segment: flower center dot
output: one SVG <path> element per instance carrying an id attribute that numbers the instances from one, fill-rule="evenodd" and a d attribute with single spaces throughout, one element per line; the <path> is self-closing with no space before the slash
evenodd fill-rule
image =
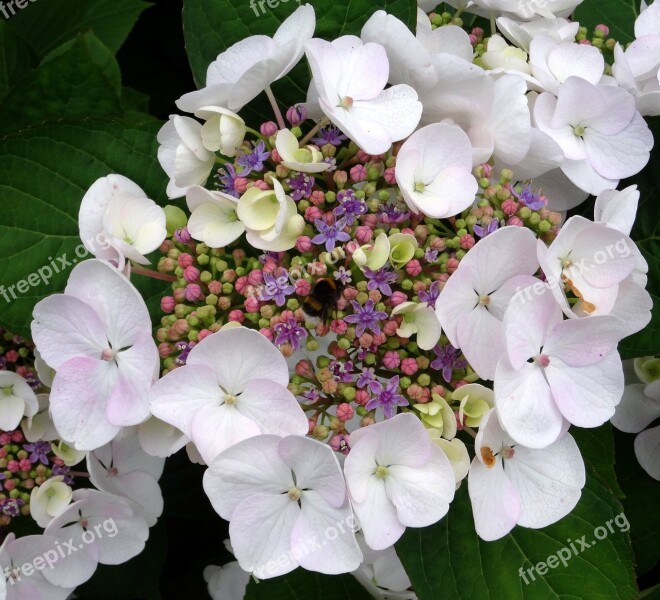
<path id="1" fill-rule="evenodd" d="M 384 466 L 378 466 L 375 472 L 376 477 L 380 478 L 384 478 L 387 476 L 388 472 L 388 468 Z"/>
<path id="2" fill-rule="evenodd" d="M 294 486 L 289 489 L 287 494 L 289 499 L 294 501 L 298 501 L 301 497 L 302 493 L 300 489 Z"/>

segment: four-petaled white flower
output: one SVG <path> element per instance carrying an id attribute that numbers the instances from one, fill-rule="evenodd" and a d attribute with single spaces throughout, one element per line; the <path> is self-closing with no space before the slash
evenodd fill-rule
<path id="1" fill-rule="evenodd" d="M 438 343 L 441 333 L 441 328 L 434 311 L 431 307 L 421 304 L 410 302 L 405 302 L 396 306 L 392 311 L 392 316 L 398 315 L 402 315 L 402 321 L 396 332 L 402 337 L 409 338 L 416 333 L 416 339 L 418 347 L 423 350 L 430 350 Z"/>
<path id="2" fill-rule="evenodd" d="M 487 541 L 499 539 L 511 531 L 515 525 L 536 529 L 545 527 L 559 520 L 571 512 L 579 500 L 586 480 L 584 464 L 578 447 L 571 435 L 566 433 L 549 446 L 542 449 L 532 449 L 519 444 L 502 428 L 493 409 L 486 417 L 482 423 L 475 441 L 475 454 L 468 477 L 468 486 L 477 535 Z"/>
<path id="3" fill-rule="evenodd" d="M 316 92 L 321 109 L 330 120 L 339 127 L 368 154 L 377 155 L 389 150 L 393 142 L 403 139 L 412 133 L 419 122 L 422 110 L 416 91 L 408 85 L 400 84 L 384 89 L 389 75 L 389 66 L 386 51 L 382 45 L 371 43 L 365 44 L 356 36 L 343 36 L 331 42 L 315 38 L 306 43 L 306 53 L 313 75 L 311 90 Z"/>
<path id="4" fill-rule="evenodd" d="M 151 391 L 151 411 L 157 417 L 181 430 L 196 446 L 205 462 L 209 464 L 220 452 L 245 439 L 264 433 L 280 435 L 296 434 L 305 435 L 308 430 L 308 422 L 294 395 L 287 388 L 289 373 L 285 359 L 276 347 L 258 332 L 241 327 L 218 332 L 205 338 L 191 350 L 185 365 L 168 373 L 155 384 Z"/>
<path id="5" fill-rule="evenodd" d="M 56 371 L 50 396 L 50 408 L 55 426 L 61 437 L 80 450 L 94 450 L 113 439 L 122 426 L 138 424 L 148 418 L 148 391 L 159 370 L 159 355 L 152 336 L 151 321 L 144 301 L 139 293 L 126 278 L 108 263 L 94 259 L 78 263 L 71 272 L 64 293 L 52 295 L 38 302 L 33 311 L 32 336 L 44 361 Z"/>
<path id="6" fill-rule="evenodd" d="M 344 470 L 353 508 L 359 520 L 368 546 L 376 550 L 381 550 L 393 545 L 401 536 L 407 527 L 424 527 L 439 521 L 447 512 L 455 491 L 454 473 L 445 453 L 431 441 L 419 419 L 411 413 L 402 413 L 390 419 L 351 432 L 351 450 L 345 461 Z"/>
<path id="7" fill-rule="evenodd" d="M 39 406 L 37 398 L 34 392 L 25 380 L 19 375 L 10 371 L 0 370 L 0 429 L 4 431 L 13 431 L 19 424 L 24 416 L 30 418 L 37 414 Z"/>
<path id="8" fill-rule="evenodd" d="M 98 258 L 116 262 L 121 269 L 126 258 L 141 264 L 149 264 L 145 255 L 157 249 L 167 236 L 165 211 L 146 196 L 145 192 L 131 180 L 121 175 L 111 174 L 96 181 L 88 190 L 82 200 L 78 218 L 81 238 L 86 249 Z"/>
<path id="9" fill-rule="evenodd" d="M 470 364 L 483 379 L 493 379 L 497 363 L 504 349 L 504 328 L 502 321 L 507 306 L 518 290 L 538 281 L 531 276 L 538 268 L 535 252 L 535 236 L 527 228 L 505 227 L 490 234 L 473 247 L 460 262 L 459 267 L 450 277 L 436 301 L 436 313 L 443 330 L 453 346 L 460 348 Z"/>
<path id="10" fill-rule="evenodd" d="M 327 574 L 338 574 L 355 570 L 361 563 L 362 555 L 355 538 L 355 519 L 352 513 L 339 463 L 329 446 L 306 437 L 295 435 L 282 438 L 271 435 L 259 435 L 235 445 L 218 456 L 204 474 L 204 488 L 214 508 L 220 516 L 229 521 L 229 530 L 232 548 L 241 567 L 258 578 L 265 579 L 288 573 L 298 566 Z"/>
<path id="11" fill-rule="evenodd" d="M 282 129 L 277 132 L 275 143 L 276 148 L 282 160 L 282 164 L 289 169 L 305 173 L 319 173 L 327 170 L 331 165 L 327 162 L 323 162 L 323 156 L 316 146 L 310 145 L 300 149 L 298 140 L 290 130 L 286 129 Z"/>
<path id="12" fill-rule="evenodd" d="M 471 206 L 474 201 L 478 186 L 475 178 L 472 174 L 472 147 L 469 138 L 460 128 L 446 124 L 436 123 L 422 128 L 411 135 L 402 146 L 398 154 L 395 173 L 397 182 L 406 203 L 414 213 L 421 213 L 436 218 L 443 218 L 455 215 Z"/>

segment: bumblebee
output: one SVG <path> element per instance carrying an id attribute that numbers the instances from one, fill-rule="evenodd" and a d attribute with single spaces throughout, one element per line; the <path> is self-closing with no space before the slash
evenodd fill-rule
<path id="1" fill-rule="evenodd" d="M 330 278 L 320 278 L 314 285 L 310 293 L 304 300 L 302 306 L 304 313 L 311 317 L 319 317 L 322 323 L 326 322 L 329 315 L 337 309 L 337 305 L 344 287 L 342 283 Z"/>

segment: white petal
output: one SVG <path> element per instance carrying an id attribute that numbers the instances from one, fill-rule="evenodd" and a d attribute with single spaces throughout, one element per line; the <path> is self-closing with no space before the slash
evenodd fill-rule
<path id="1" fill-rule="evenodd" d="M 660 462 L 658 458 L 660 455 L 660 426 L 646 430 L 639 434 L 634 441 L 635 453 L 640 464 L 645 471 L 653 478 L 660 481 Z"/>

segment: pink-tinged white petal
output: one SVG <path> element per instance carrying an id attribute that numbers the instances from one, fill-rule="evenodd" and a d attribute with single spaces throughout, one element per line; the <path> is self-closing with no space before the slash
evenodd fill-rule
<path id="1" fill-rule="evenodd" d="M 640 193 L 636 185 L 632 185 L 620 191 L 614 190 L 606 190 L 600 193 L 596 199 L 594 210 L 594 221 L 606 223 L 608 226 L 616 228 L 624 234 L 629 235 L 636 216 L 638 203 L 640 197 Z"/>
<path id="2" fill-rule="evenodd" d="M 31 327 L 32 337 L 43 359 L 51 368 L 56 369 L 72 357 L 85 356 L 100 359 L 103 349 L 109 347 L 104 324 L 96 312 L 89 304 L 78 298 L 63 294 L 56 294 L 39 301 L 34 309 Z"/>
<path id="3" fill-rule="evenodd" d="M 224 399 L 225 395 L 218 385 L 216 377 L 212 370 L 204 365 L 197 365 L 189 363 L 170 372 L 156 382 L 150 391 L 150 409 L 153 415 L 180 430 L 189 438 L 192 433 L 192 422 L 196 413 L 204 407 L 211 406 L 219 406 Z"/>
<path id="4" fill-rule="evenodd" d="M 235 407 L 238 412 L 257 424 L 261 433 L 285 436 L 290 435 L 297 435 L 304 436 L 308 431 L 309 426 L 307 418 L 295 397 L 286 387 L 265 379 L 251 379 L 247 384 L 243 392 L 237 397 Z"/>
<path id="5" fill-rule="evenodd" d="M 644 9 L 645 3 L 642 3 L 642 9 L 635 22 L 634 29 L 635 37 L 638 38 L 649 35 L 657 35 L 660 28 L 660 7 L 652 3 Z"/>
<path id="6" fill-rule="evenodd" d="M 258 423 L 240 413 L 235 406 L 226 403 L 220 406 L 205 406 L 196 411 L 192 421 L 190 438 L 197 448 L 204 461 L 209 464 L 222 452 L 233 445 L 246 439 L 261 434 Z"/>
<path id="7" fill-rule="evenodd" d="M 121 427 L 111 425 L 106 418 L 107 401 L 118 378 L 118 371 L 114 363 L 85 357 L 71 359 L 59 367 L 50 396 L 50 409 L 54 424 L 61 437 L 69 442 L 78 450 L 92 450 L 112 440 L 119 431 Z"/>
<path id="8" fill-rule="evenodd" d="M 299 506 L 284 493 L 278 496 L 262 495 L 252 495 L 241 504 L 241 509 L 235 512 L 230 522 L 229 531 L 232 547 L 241 568 L 260 579 L 267 579 L 288 573 L 298 566 L 293 557 L 293 549 L 291 545 L 292 532 L 301 512 Z"/>
<path id="9" fill-rule="evenodd" d="M 346 491 L 340 466 L 337 457 L 327 445 L 299 434 L 288 436 L 279 443 L 278 452 L 283 461 L 287 464 L 296 475 L 296 482 L 299 488 L 311 488 L 327 504 L 336 508 L 342 507 L 346 500 Z"/>
<path id="10" fill-rule="evenodd" d="M 413 468 L 421 468 L 433 457 L 434 447 L 429 442 L 426 431 L 417 418 L 411 413 L 403 413 L 375 425 L 369 431 L 369 435 L 379 435 L 380 443 L 375 454 L 375 460 L 381 465 L 401 465 Z M 352 447 L 355 447 L 358 440 L 351 434 Z"/>
<path id="11" fill-rule="evenodd" d="M 395 507 L 388 498 L 384 481 L 372 475 L 366 486 L 364 500 L 360 502 L 353 502 L 353 509 L 359 520 L 367 545 L 374 550 L 382 550 L 391 546 L 399 539 L 405 530 L 405 526 L 400 523 Z"/>
<path id="12" fill-rule="evenodd" d="M 660 417 L 660 399 L 653 398 L 646 394 L 647 384 L 635 383 L 626 386 L 620 404 L 616 407 L 616 411 L 614 415 L 611 419 L 611 423 L 619 430 L 629 433 L 639 433 L 651 424 L 656 418 Z"/>
<path id="13" fill-rule="evenodd" d="M 580 427 L 598 427 L 612 417 L 624 391 L 624 380 L 621 360 L 615 349 L 605 356 L 600 362 L 584 367 L 571 367 L 565 364 L 559 359 L 552 360 L 544 372 L 555 402 L 564 417 L 573 424 Z"/>
<path id="14" fill-rule="evenodd" d="M 472 462 L 468 478 L 468 488 L 476 531 L 480 538 L 487 541 L 492 541 L 503 537 L 511 531 L 516 524 L 521 511 L 519 495 L 505 474 L 501 464 L 497 464 L 491 468 L 486 467 L 475 457 Z"/>
<path id="15" fill-rule="evenodd" d="M 651 320 L 651 311 L 653 307 L 653 302 L 649 293 L 636 281 L 634 274 L 624 280 L 618 287 L 618 294 L 615 303 L 608 314 L 619 318 L 619 325 L 622 329 L 621 336 L 626 337 L 644 329 Z M 580 308 L 576 305 L 576 309 Z"/>
<path id="16" fill-rule="evenodd" d="M 635 439 L 634 445 L 636 457 L 644 470 L 653 478 L 660 481 L 660 425 L 642 432 Z"/>
<path id="17" fill-rule="evenodd" d="M 289 376 L 286 361 L 280 352 L 264 337 L 256 331 L 244 328 L 237 328 L 221 331 L 209 336 L 196 345 L 190 353 L 187 360 L 187 365 L 205 365 L 213 370 L 216 375 L 217 381 L 228 394 L 241 394 L 250 379 L 268 379 L 284 386 L 288 385 Z"/>
<path id="18" fill-rule="evenodd" d="M 512 368 L 507 358 L 503 357 L 497 367 L 494 386 L 497 414 L 502 425 L 515 441 L 530 448 L 542 448 L 554 442 L 561 434 L 563 423 L 563 417 L 556 404 L 542 369 L 534 363 L 525 364 L 518 371 Z"/>
<path id="19" fill-rule="evenodd" d="M 455 484 L 453 471 L 447 457 L 441 449 L 434 445 L 431 459 L 422 469 L 400 465 L 391 466 L 385 482 L 387 495 L 396 508 L 398 520 L 404 525 L 410 527 L 426 527 L 438 521 L 445 516 L 454 497 Z"/>
<path id="20" fill-rule="evenodd" d="M 281 438 L 270 435 L 262 435 L 244 441 L 228 449 L 212 462 L 203 477 L 204 489 L 217 513 L 226 520 L 231 520 L 235 511 L 251 496 L 255 494 L 269 495 L 277 497 L 288 491 L 294 484 L 291 469 L 279 456 L 278 449 Z"/>
<path id="21" fill-rule="evenodd" d="M 291 551 L 296 561 L 305 569 L 330 575 L 350 572 L 358 568 L 362 560 L 362 554 L 355 538 L 354 527 L 356 521 L 348 501 L 337 507 L 328 504 L 323 496 L 315 490 L 303 491 L 301 502 L 301 512 L 291 532 Z M 337 474 L 341 477 L 339 468 L 337 464 Z"/>
<path id="22" fill-rule="evenodd" d="M 369 487 L 374 484 L 373 479 L 374 473 L 377 467 L 375 456 L 380 444 L 379 436 L 375 435 L 360 436 L 357 440 L 353 438 L 354 434 L 351 434 L 351 442 L 352 448 L 344 464 L 344 471 L 348 488 L 351 498 L 354 503 L 364 503 L 370 493 Z M 364 430 L 360 429 L 354 433 L 360 432 Z"/>
<path id="23" fill-rule="evenodd" d="M 465 265 L 461 262 L 457 271 L 453 273 L 443 288 L 436 302 L 435 308 L 437 317 L 445 334 L 454 347 L 459 347 L 457 332 L 458 324 L 463 316 L 468 314 L 478 306 L 479 298 L 472 286 L 472 282 L 475 278 L 475 271 L 469 264 Z"/>
<path id="24" fill-rule="evenodd" d="M 485 306 L 479 305 L 469 313 L 463 316 L 458 323 L 457 332 L 458 345 L 468 361 L 480 378 L 488 380 L 493 380 L 498 360 L 506 349 L 504 334 L 504 325 L 498 318 L 491 314 Z"/>
<path id="25" fill-rule="evenodd" d="M 505 469 L 509 479 L 518 492 L 520 499 L 521 511 L 517 523 L 525 527 L 541 528 L 556 522 L 571 512 L 579 500 L 585 483 L 585 468 L 579 448 L 570 434 L 565 434 L 547 448 L 536 450 L 520 446 L 515 446 L 513 458 L 506 461 Z"/>

